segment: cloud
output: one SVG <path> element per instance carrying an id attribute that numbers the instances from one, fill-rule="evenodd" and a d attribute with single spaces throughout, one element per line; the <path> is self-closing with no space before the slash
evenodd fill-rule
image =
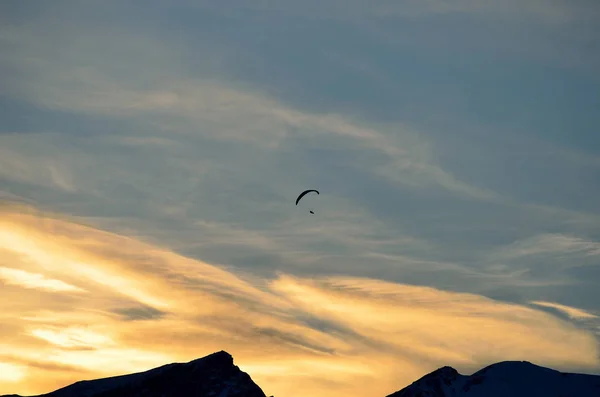
<path id="1" fill-rule="evenodd" d="M 59 280 L 49 279 L 45 278 L 43 274 L 34 274 L 21 270 L 4 267 L 0 267 L 0 279 L 6 282 L 4 283 L 22 286 L 26 288 L 37 288 L 55 292 L 85 292 L 80 288 L 76 287 Z"/>
<path id="2" fill-rule="evenodd" d="M 16 392 L 33 394 L 86 377 L 99 376 L 116 359 L 122 372 L 190 359 L 225 348 L 280 394 L 298 393 L 284 384 L 282 372 L 301 380 L 309 395 L 332 389 L 351 395 L 380 375 L 381 396 L 441 365 L 453 364 L 466 371 L 500 358 L 515 357 L 581 369 L 592 368 L 594 318 L 574 318 L 547 306 L 531 306 L 531 302 L 554 302 L 591 313 L 598 312 L 598 209 L 596 124 L 598 61 L 593 40 L 598 15 L 591 3 L 541 2 L 408 1 L 401 4 L 317 0 L 224 4 L 183 0 L 141 9 L 126 3 L 71 4 L 59 1 L 48 7 L 3 6 L 9 18 L 0 28 L 1 118 L 0 134 L 0 262 L 3 286 L 0 307 L 0 334 L 12 338 L 0 348 L 24 361 L 7 360 L 26 369 L 27 378 L 14 385 Z M 294 199 L 303 188 L 319 188 L 322 195 L 295 208 Z M 563 346 L 571 338 L 582 359 L 573 361 Z M 326 381 L 314 368 L 336 374 Z M 51 377 L 32 361 L 53 369 Z M 385 372 L 400 367 L 403 378 Z M 401 321 L 406 316 L 415 324 L 414 330 Z M 362 314 L 378 327 L 358 321 Z M 436 331 L 448 328 L 447 339 Z"/>
<path id="3" fill-rule="evenodd" d="M 498 193 L 463 180 L 446 169 L 437 159 L 434 146 L 423 132 L 401 122 L 381 123 L 344 112 L 306 109 L 282 100 L 263 85 L 239 82 L 200 64 L 194 72 L 182 73 L 177 59 L 188 50 L 169 45 L 169 39 L 133 30 L 105 32 L 92 23 L 88 29 L 71 20 L 65 29 L 81 33 L 73 36 L 53 30 L 44 34 L 56 52 L 45 52 L 37 43 L 44 21 L 13 28 L 7 37 L 16 50 L 10 58 L 25 77 L 10 92 L 37 110 L 42 109 L 70 120 L 23 133 L 0 136 L 6 152 L 6 167 L 1 167 L 7 190 L 29 197 L 32 190 L 44 208 L 92 219 L 103 228 L 165 245 L 185 255 L 266 273 L 285 267 L 294 272 L 354 273 L 369 276 L 392 275 L 400 280 L 415 262 L 408 257 L 418 254 L 423 269 L 456 269 L 453 252 L 472 244 L 469 233 L 455 233 L 467 209 L 486 208 L 469 232 L 484 239 L 476 226 L 509 221 L 497 210 Z M 321 200 L 317 202 L 318 228 L 289 208 L 301 185 L 322 188 Z M 159 302 L 148 300 L 146 305 L 168 312 Z M 453 219 L 442 226 L 441 215 Z M 319 262 L 330 257 L 326 268 Z M 126 60 L 114 56 L 126 52 Z M 74 265 L 81 273 L 87 267 Z M 97 274 L 97 281 L 108 276 Z"/>
<path id="4" fill-rule="evenodd" d="M 524 5 L 515 0 L 498 3 L 491 0 L 478 1 L 466 0 L 451 1 L 443 0 L 432 0 L 424 1 L 412 0 L 404 1 L 401 5 L 392 1 L 382 1 L 367 7 L 363 2 L 357 1 L 328 0 L 322 1 L 309 0 L 300 4 L 289 0 L 276 2 L 266 2 L 249 6 L 242 1 L 229 1 L 228 5 L 244 11 L 265 12 L 275 13 L 280 17 L 289 17 L 293 16 L 311 19 L 340 20 L 353 20 L 360 17 L 367 18 L 387 18 L 397 16 L 412 18 L 425 17 L 433 15 L 461 14 L 477 16 L 485 15 L 492 18 L 529 19 L 551 23 L 562 23 L 570 21 L 586 12 L 596 14 L 596 10 L 591 3 L 574 4 L 561 1 L 551 1 L 533 0 Z M 207 2 L 185 2 L 178 3 L 189 7 L 213 11 L 220 8 Z"/>
<path id="5" fill-rule="evenodd" d="M 528 256 L 539 255 L 545 255 L 550 256 L 556 254 L 578 254 L 586 256 L 600 256 L 600 243 L 583 239 L 577 237 L 559 234 L 542 234 L 515 243 L 500 250 L 496 255 L 509 259 Z"/>
<path id="6" fill-rule="evenodd" d="M 142 320 L 148 320 L 155 319 L 163 317 L 166 313 L 156 309 L 149 307 L 140 306 L 140 307 L 123 308 L 115 309 L 115 313 L 120 314 L 124 318 L 131 321 Z"/>
<path id="7" fill-rule="evenodd" d="M 50 343 L 61 347 L 76 348 L 95 348 L 112 345 L 114 343 L 111 340 L 102 335 L 87 331 L 85 329 L 77 328 L 70 328 L 57 331 L 50 329 L 34 329 L 31 331 L 31 335 L 44 340 Z"/>
<path id="8" fill-rule="evenodd" d="M 25 377 L 25 370 L 22 366 L 8 363 L 0 363 L 0 381 L 4 382 L 8 384 L 15 382 L 15 383 L 21 380 Z"/>
<path id="9" fill-rule="evenodd" d="M 41 393 L 78 379 L 82 374 L 67 368 L 89 371 L 88 378 L 143 370 L 170 362 L 190 360 L 221 349 L 231 352 L 242 369 L 247 371 L 270 394 L 299 395 L 289 385 L 301 379 L 311 393 L 324 396 L 365 395 L 367 383 L 372 393 L 384 395 L 402 387 L 424 373 L 442 365 L 453 365 L 462 370 L 474 369 L 494 361 L 525 359 L 557 368 L 598 368 L 598 345 L 592 334 L 550 314 L 520 305 L 504 303 L 475 295 L 349 276 L 300 278 L 280 271 L 274 278 L 259 278 L 246 274 L 236 274 L 217 266 L 188 258 L 162 248 L 72 222 L 56 214 L 52 216 L 14 205 L 2 212 L 2 259 L 15 266 L 26 266 L 40 273 L 68 275 L 89 293 L 69 295 L 68 305 L 61 301 L 61 294 L 52 294 L 40 300 L 21 289 L 0 292 L 3 303 L 8 292 L 20 302 L 19 307 L 4 303 L 0 320 L 1 340 L 11 340 L 11 344 L 0 344 L 8 365 L 23 366 L 22 378 L 0 380 L 3 391 L 20 392 L 27 386 L 29 393 Z M 53 367 L 52 375 L 26 363 L 37 360 Z M 7 252 L 17 252 L 22 260 L 13 261 Z M 163 308 L 146 306 L 150 297 Z M 145 321 L 129 321 L 141 317 Z"/>
<path id="10" fill-rule="evenodd" d="M 423 104 L 407 86 L 414 79 L 413 91 L 422 92 L 430 80 L 403 65 L 414 62 L 418 69 L 437 60 L 413 52 L 391 60 L 381 54 L 389 50 L 384 40 L 371 42 L 362 36 L 361 46 L 351 53 L 336 37 L 327 48 L 336 53 L 374 65 L 378 75 L 388 75 L 387 90 L 408 93 L 406 102 L 382 89 L 362 93 L 359 82 L 371 80 L 363 76 L 346 76 L 341 85 L 353 87 L 350 94 L 334 84 L 345 66 L 327 67 L 316 49 L 301 38 L 311 32 L 290 31 L 295 35 L 266 35 L 286 37 L 285 43 L 266 41 L 264 46 L 242 40 L 238 31 L 224 28 L 217 34 L 202 34 L 212 26 L 207 20 L 173 30 L 161 16 L 148 13 L 148 23 L 130 24 L 117 16 L 129 6 L 97 5 L 92 8 L 58 5 L 51 9 L 32 11 L 27 23 L 6 26 L 2 39 L 7 49 L 2 59 L 12 74 L 6 91 L 28 117 L 0 138 L 0 175 L 7 194 L 32 197 L 49 209 L 95 218 L 117 232 L 134 233 L 189 254 L 201 245 L 210 250 L 212 231 L 201 222 L 231 226 L 262 236 L 291 217 L 287 201 L 304 185 L 326 186 L 329 204 L 317 213 L 348 220 L 335 226 L 342 231 L 357 220 L 366 229 L 382 230 L 381 224 L 398 239 L 409 238 L 429 246 L 428 254 L 440 262 L 455 261 L 454 252 L 476 252 L 482 239 L 487 244 L 513 238 L 577 220 L 577 228 L 596 229 L 590 212 L 553 214 L 533 206 L 525 208 L 521 200 L 511 200 L 495 186 L 485 186 L 488 174 L 473 179 L 470 170 L 488 170 L 490 151 L 501 153 L 499 169 L 506 169 L 505 149 L 479 150 L 476 139 L 444 129 L 442 144 L 427 125 L 416 123 L 403 112 L 423 112 L 425 121 L 438 116 L 431 104 L 443 96 L 444 81 L 434 80 Z M 249 253 L 253 241 L 247 240 L 243 248 L 223 250 L 214 254 L 216 261 L 234 260 L 252 254 L 257 262 L 278 263 L 277 244 L 271 240 L 269 254 Z M 291 25 L 274 18 L 247 27 L 238 13 L 205 4 L 214 14 L 205 17 L 239 21 L 240 32 L 251 26 L 257 34 L 265 34 L 259 26 Z M 244 46 L 278 71 L 263 81 L 243 73 L 245 69 L 263 66 L 244 55 L 231 58 L 231 53 L 244 54 Z M 338 246 L 365 243 L 365 236 L 350 238 L 338 231 L 332 238 L 324 227 L 314 238 Z M 469 170 L 449 168 L 445 148 L 447 140 L 462 148 L 456 156 Z M 272 7 L 283 14 L 307 11 L 310 5 L 268 4 L 250 8 Z M 382 101 L 399 117 L 359 111 Z M 323 5 L 321 16 L 332 17 L 340 13 L 341 2 Z M 299 62 L 285 63 L 297 46 L 311 51 Z M 356 91 L 361 101 L 354 107 L 336 106 Z M 416 8 L 456 7 L 436 2 L 410 4 Z M 116 25 L 109 32 L 96 16 L 107 15 Z M 484 135 L 493 134 L 493 126 L 480 121 L 476 128 Z M 319 88 L 301 102 L 301 86 Z M 330 72 L 325 76 L 311 76 L 308 66 Z M 43 14 L 61 15 L 61 26 L 55 25 Z M 179 4 L 168 9 L 179 12 L 195 5 Z M 465 161 L 473 153 L 481 153 L 483 161 Z M 318 24 L 313 31 L 328 36 L 331 32 Z M 363 52 L 364 47 L 382 48 L 382 53 Z M 324 95 L 335 95 L 325 105 L 317 100 Z M 394 37 L 423 37 L 393 32 Z M 313 256 L 332 255 L 323 248 Z M 431 74 L 455 77 L 430 68 Z M 467 2 L 458 6 L 468 12 Z M 282 73 L 285 82 L 274 79 Z"/>
<path id="11" fill-rule="evenodd" d="M 34 37 L 40 38 L 39 31 L 44 23 L 38 20 L 38 24 L 12 26 L 2 38 L 13 51 L 6 61 L 21 71 L 10 90 L 12 96 L 52 110 L 109 118 L 131 123 L 130 132 L 118 136 L 117 141 L 143 148 L 150 142 L 196 143 L 202 138 L 212 141 L 256 145 L 260 153 L 282 147 L 287 142 L 297 140 L 322 148 L 352 146 L 375 151 L 383 163 L 372 169 L 375 174 L 409 187 L 436 186 L 471 198 L 490 199 L 496 197 L 493 192 L 465 183 L 442 168 L 432 157 L 428 142 L 416 131 L 398 122 L 383 128 L 334 112 L 309 112 L 285 104 L 254 85 L 240 83 L 214 73 L 214 69 L 200 67 L 192 77 L 182 77 L 178 63 L 167 62 L 181 55 L 164 39 L 132 32 L 105 32 L 93 23 L 77 35 L 68 35 L 56 28 L 45 34 L 62 41 L 58 47 L 51 41 L 46 42 L 56 50 L 50 54 Z M 6 144 L 3 176 L 32 183 L 52 184 L 68 191 L 86 189 L 85 177 L 76 171 L 85 163 L 84 171 L 90 166 L 82 151 L 72 147 L 66 158 L 57 155 L 62 145 L 56 136 L 44 145 L 45 155 L 32 160 L 25 152 L 41 152 L 40 143 L 21 141 L 18 136 L 2 136 Z M 201 169 L 194 160 L 180 163 L 181 167 Z M 120 53 L 129 53 L 131 61 L 121 65 Z M 76 20 L 66 24 L 72 29 L 79 29 Z M 77 58 L 70 57 L 69 53 L 80 54 Z M 104 48 L 105 53 L 96 51 L 97 47 Z"/>
<path id="12" fill-rule="evenodd" d="M 556 309 L 567 314 L 570 318 L 577 319 L 596 319 L 599 317 L 593 314 L 592 314 L 580 309 L 556 303 L 551 302 L 537 301 L 533 301 L 532 304 L 551 308 Z"/>
<path id="13" fill-rule="evenodd" d="M 65 165 L 65 161 L 58 156 L 50 156 L 47 154 L 40 153 L 36 156 L 24 156 L 22 151 L 18 149 L 19 144 L 17 136 L 4 135 L 0 138 L 5 143 L 0 150 L 0 178 L 13 179 L 40 186 L 57 188 L 70 192 L 77 191 L 72 180 L 72 174 Z M 12 143 L 16 144 L 14 147 Z"/>
<path id="14" fill-rule="evenodd" d="M 572 21 L 586 12 L 598 13 L 591 5 L 582 4 L 576 5 L 560 1 L 551 2 L 536 0 L 529 2 L 525 5 L 516 1 L 508 1 L 501 3 L 490 1 L 483 1 L 461 0 L 453 2 L 442 0 L 433 0 L 424 2 L 410 1 L 408 7 L 401 7 L 395 4 L 388 9 L 392 12 L 402 13 L 402 9 L 408 9 L 407 14 L 414 11 L 414 15 L 445 14 L 483 15 L 494 19 L 505 18 L 513 20 L 518 19 L 525 19 L 559 25 Z"/>

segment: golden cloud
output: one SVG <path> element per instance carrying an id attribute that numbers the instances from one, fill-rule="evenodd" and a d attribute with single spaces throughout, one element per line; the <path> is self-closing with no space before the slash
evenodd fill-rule
<path id="1" fill-rule="evenodd" d="M 4 206 L 0 211 L 0 341 L 0 393 L 40 394 L 79 380 L 144 370 L 173 361 L 187 361 L 222 349 L 231 353 L 242 370 L 246 370 L 268 395 L 336 397 L 340 396 L 387 395 L 441 365 L 452 365 L 460 369 L 473 369 L 501 360 L 525 360 L 557 368 L 598 368 L 598 346 L 592 334 L 550 314 L 524 306 L 499 302 L 475 295 L 352 277 L 302 278 L 283 273 L 271 281 L 237 273 L 127 237 L 109 233 L 53 215 L 43 214 L 21 206 Z"/>
<path id="2" fill-rule="evenodd" d="M 35 288 L 46 289 L 52 291 L 76 291 L 83 292 L 84 290 L 73 286 L 59 280 L 48 279 L 42 275 L 28 272 L 22 270 L 3 267 L 0 267 L 0 280 L 3 280 L 7 284 L 19 285 L 28 288 Z"/>

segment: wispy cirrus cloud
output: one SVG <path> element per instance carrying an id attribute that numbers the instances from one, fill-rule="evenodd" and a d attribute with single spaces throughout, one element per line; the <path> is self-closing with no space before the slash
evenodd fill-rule
<path id="1" fill-rule="evenodd" d="M 41 274 L 32 273 L 18 269 L 14 269 L 5 267 L 0 267 L 0 278 L 4 283 L 31 288 L 37 288 L 57 292 L 86 292 L 82 289 L 59 280 L 45 278 L 47 277 Z"/>
<path id="2" fill-rule="evenodd" d="M 274 148 L 284 149 L 288 142 L 296 142 L 309 148 L 335 148 L 341 154 L 340 147 L 359 147 L 363 150 L 373 150 L 379 159 L 372 171 L 393 182 L 415 187 L 433 185 L 469 197 L 484 199 L 495 198 L 494 192 L 471 185 L 444 170 L 434 159 L 428 142 L 408 126 L 397 123 L 385 127 L 369 124 L 335 112 L 308 112 L 289 106 L 250 85 L 232 81 L 225 76 L 216 80 L 213 67 L 201 64 L 193 77 L 181 78 L 179 63 L 171 61 L 182 54 L 165 43 L 163 39 L 128 33 L 124 40 L 119 32 L 104 32 L 99 25 L 80 36 L 65 35 L 61 30 L 52 29 L 45 35 L 54 38 L 46 43 L 56 51 L 51 53 L 44 51 L 33 37 L 39 37 L 39 26 L 33 24 L 8 27 L 2 38 L 12 53 L 5 58 L 6 63 L 21 71 L 19 79 L 8 87 L 12 95 L 52 110 L 108 117 L 133 123 L 129 133 L 122 134 L 116 139 L 126 143 L 158 142 L 201 143 L 200 139 L 257 145 L 263 154 Z M 83 148 L 70 148 L 70 157 L 57 163 L 57 156 L 51 152 L 34 163 L 20 156 L 25 151 L 41 151 L 30 146 L 34 142 L 23 142 L 15 136 L 6 138 L 4 177 L 23 179 L 30 182 L 46 173 L 45 181 L 51 181 L 60 188 L 74 190 L 77 176 L 72 174 L 74 157 L 80 162 L 84 155 Z M 120 61 L 111 56 L 129 52 L 132 60 L 118 68 Z M 104 47 L 110 42 L 109 54 L 99 54 L 88 41 Z M 44 143 L 45 149 L 63 150 L 57 140 Z M 200 165 L 190 160 L 178 162 L 188 168 Z M 61 135 L 63 131 L 53 131 L 54 139 Z M 73 52 L 80 54 L 76 59 L 68 55 Z M 56 47 L 53 40 L 60 40 L 62 44 Z M 70 21 L 75 27 L 80 22 Z M 105 138 L 95 137 L 103 143 Z"/>
<path id="3" fill-rule="evenodd" d="M 513 357 L 580 371 L 594 367 L 596 319 L 572 313 L 598 313 L 600 269 L 597 265 L 600 217 L 598 111 L 597 7 L 587 3 L 431 1 L 368 4 L 352 1 L 211 2 L 178 0 L 148 8 L 121 2 L 77 3 L 59 1 L 29 7 L 10 1 L 0 4 L 0 73 L 0 223 L 2 299 L 13 303 L 0 311 L 0 334 L 13 338 L 1 348 L 12 367 L 24 369 L 13 390 L 29 395 L 101 373 L 107 368 L 124 372 L 191 358 L 225 348 L 278 393 L 294 395 L 281 379 L 285 375 L 308 378 L 305 393 L 366 393 L 355 384 L 379 384 L 382 396 L 401 386 L 389 368 L 402 368 L 407 383 L 440 365 L 455 365 L 466 372 L 492 360 Z M 318 188 L 322 194 L 294 205 L 295 196 L 304 188 Z M 315 368 L 336 374 L 324 381 Z M 371 326 L 356 319 L 362 313 L 371 319 Z"/>
<path id="4" fill-rule="evenodd" d="M 599 317 L 593 314 L 592 314 L 580 309 L 551 302 L 535 301 L 530 303 L 540 306 L 543 306 L 556 309 L 565 313 L 570 317 L 574 319 L 595 319 Z"/>
<path id="5" fill-rule="evenodd" d="M 82 328 L 71 328 L 55 330 L 49 328 L 45 329 L 34 329 L 30 331 L 31 335 L 58 346 L 66 348 L 93 348 L 95 349 L 114 345 L 114 341 L 103 335 L 96 333 L 87 331 Z"/>
<path id="6" fill-rule="evenodd" d="M 59 295 L 49 295 L 41 302 L 24 289 L 10 292 L 22 302 L 18 310 L 5 303 L 2 312 L 13 315 L 13 329 L 3 331 L 3 336 L 14 341 L 1 347 L 8 355 L 17 354 L 25 360 L 41 360 L 59 371 L 54 383 L 34 381 L 41 369 L 25 364 L 22 379 L 4 380 L 3 389 L 16 390 L 26 383 L 32 392 L 43 392 L 45 387 L 58 387 L 79 375 L 70 371 L 60 372 L 60 366 L 81 368 L 92 376 L 105 376 L 145 369 L 172 361 L 189 360 L 219 349 L 229 350 L 243 368 L 270 393 L 295 395 L 289 385 L 297 377 L 304 379 L 306 390 L 322 392 L 322 382 L 331 381 L 340 386 L 328 392 L 330 396 L 355 395 L 366 392 L 361 386 L 377 378 L 377 393 L 382 394 L 398 389 L 423 372 L 448 363 L 459 368 L 473 369 L 492 361 L 523 358 L 554 367 L 594 368 L 598 364 L 597 343 L 591 334 L 547 313 L 523 306 L 495 301 L 473 294 L 463 294 L 427 287 L 343 276 L 309 278 L 293 276 L 282 271 L 273 279 L 264 279 L 241 275 L 121 236 L 46 215 L 35 215 L 21 207 L 20 211 L 3 211 L 3 229 L 15 238 L 3 241 L 3 249 L 16 252 L 30 259 L 40 271 L 70 274 L 92 294 L 71 295 L 69 305 L 61 305 Z M 154 296 L 154 303 L 166 303 L 164 315 L 129 321 L 121 316 L 121 312 L 136 305 L 147 304 L 146 296 Z M 26 250 L 14 242 L 26 237 L 39 251 Z M 70 264 L 76 258 L 87 268 L 94 271 L 77 272 Z M 120 278 L 97 279 L 97 274 L 118 274 Z M 398 379 L 397 369 L 403 367 L 404 378 Z M 46 235 L 40 225 L 55 233 Z M 35 347 L 28 340 L 36 338 Z"/>
<path id="7" fill-rule="evenodd" d="M 578 254 L 586 256 L 596 256 L 600 255 L 600 243 L 593 241 L 587 241 L 581 238 L 560 234 L 544 234 L 531 237 L 531 238 L 516 242 L 500 250 L 497 255 L 507 258 L 512 258 L 536 255 L 546 255 L 551 256 L 555 254 Z"/>

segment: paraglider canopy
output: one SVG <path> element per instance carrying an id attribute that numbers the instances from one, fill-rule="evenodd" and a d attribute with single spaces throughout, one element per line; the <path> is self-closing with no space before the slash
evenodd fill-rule
<path id="1" fill-rule="evenodd" d="M 319 191 L 312 189 L 311 189 L 303 191 L 297 198 L 296 201 L 296 205 L 298 205 L 299 201 L 307 194 L 311 192 L 315 192 L 316 194 L 320 194 Z M 314 212 L 312 210 L 308 211 L 312 214 L 314 214 Z"/>
<path id="2" fill-rule="evenodd" d="M 310 192 L 317 192 L 315 193 L 320 194 L 319 191 L 312 189 L 311 189 L 303 191 L 297 198 L 296 201 L 296 205 L 298 205 L 298 203 L 302 197 L 303 197 Z"/>

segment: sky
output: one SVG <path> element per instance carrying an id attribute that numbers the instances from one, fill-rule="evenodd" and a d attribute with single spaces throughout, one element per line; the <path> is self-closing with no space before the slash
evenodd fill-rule
<path id="1" fill-rule="evenodd" d="M 29 2 L 5 0 L 0 7 L 0 393 L 35 394 L 49 392 L 72 382 L 145 370 L 171 362 L 185 362 L 225 349 L 268 395 L 342 397 L 391 394 L 429 372 L 448 364 L 466 375 L 497 361 L 523 360 L 565 371 L 600 374 L 600 7 L 596 0 L 415 1 L 268 0 L 76 1 Z M 320 195 L 309 194 L 296 206 L 295 197 L 305 189 L 319 189 Z"/>

